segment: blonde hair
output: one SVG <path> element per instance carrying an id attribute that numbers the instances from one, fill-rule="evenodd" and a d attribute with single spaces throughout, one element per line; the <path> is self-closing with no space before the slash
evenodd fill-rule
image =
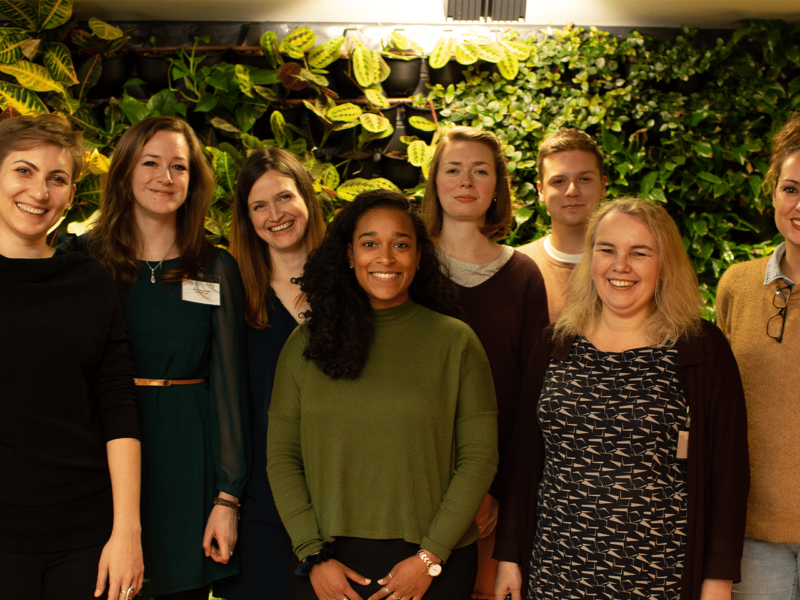
<path id="1" fill-rule="evenodd" d="M 450 143 L 460 141 L 480 143 L 490 149 L 493 155 L 496 177 L 496 200 L 490 204 L 485 216 L 485 222 L 480 232 L 491 239 L 499 239 L 507 236 L 513 217 L 510 181 L 510 176 L 500 142 L 493 133 L 469 127 L 459 126 L 449 130 L 438 143 L 431 164 L 422 205 L 421 213 L 430 237 L 435 240 L 440 235 L 442 228 L 442 208 L 438 196 L 436 181 L 442 155 Z"/>
<path id="2" fill-rule="evenodd" d="M 684 247 L 681 236 L 674 221 L 662 206 L 650 201 L 632 198 L 616 200 L 604 203 L 592 216 L 588 222 L 583 257 L 570 277 L 567 303 L 555 326 L 554 338 L 562 340 L 591 331 L 597 323 L 602 311 L 602 305 L 592 275 L 593 252 L 598 228 L 603 219 L 613 212 L 621 212 L 638 220 L 646 226 L 656 241 L 658 254 L 658 282 L 655 293 L 653 309 L 645 324 L 646 336 L 651 345 L 657 347 L 670 347 L 683 336 L 691 336 L 699 332 L 701 322 L 700 311 L 702 300 L 695 270 Z"/>

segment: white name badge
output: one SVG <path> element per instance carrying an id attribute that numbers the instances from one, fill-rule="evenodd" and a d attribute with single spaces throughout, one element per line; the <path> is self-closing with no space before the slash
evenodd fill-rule
<path id="1" fill-rule="evenodd" d="M 220 284 L 218 283 L 199 281 L 188 279 L 182 279 L 182 299 L 186 301 L 209 305 L 220 306 Z"/>

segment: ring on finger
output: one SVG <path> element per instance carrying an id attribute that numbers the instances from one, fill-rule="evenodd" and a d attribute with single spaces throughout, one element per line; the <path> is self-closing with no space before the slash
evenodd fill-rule
<path id="1" fill-rule="evenodd" d="M 387 575 L 392 579 L 394 579 L 394 575 L 391 572 Z"/>
<path id="2" fill-rule="evenodd" d="M 401 599 L 397 597 L 393 594 L 392 593 L 391 598 L 395 600 L 399 600 Z"/>
<path id="3" fill-rule="evenodd" d="M 128 600 L 136 595 L 136 588 L 135 586 L 131 586 L 124 592 L 119 592 L 121 593 L 125 593 L 125 599 Z"/>
<path id="4" fill-rule="evenodd" d="M 383 587 L 384 591 L 388 594 L 391 594 L 391 591 L 387 588 L 389 587 L 385 586 Z"/>

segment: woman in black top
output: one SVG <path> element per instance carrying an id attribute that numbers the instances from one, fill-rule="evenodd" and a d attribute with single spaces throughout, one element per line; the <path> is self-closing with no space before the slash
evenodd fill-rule
<path id="1" fill-rule="evenodd" d="M 0 409 L 0 497 L 0 580 L 7 598 L 41 599 L 132 598 L 142 586 L 143 574 L 139 517 L 140 453 L 131 360 L 120 301 L 111 278 L 100 264 L 82 255 L 57 253 L 46 243 L 46 235 L 72 200 L 84 157 L 79 138 L 60 117 L 13 118 L 0 123 L 0 279 L 0 329 L 5 343 L 0 347 L 0 379 L 4 384 Z"/>
<path id="2" fill-rule="evenodd" d="M 243 500 L 238 545 L 242 560 L 241 573 L 214 583 L 214 595 L 231 600 L 261 599 L 286 600 L 292 552 L 291 541 L 277 513 L 266 471 L 266 445 L 267 413 L 278 357 L 288 337 L 302 319 L 307 306 L 299 284 L 308 255 L 319 246 L 324 235 L 325 225 L 311 178 L 297 159 L 287 151 L 265 148 L 253 152 L 244 163 L 237 179 L 230 249 L 239 264 L 245 289 L 245 311 L 251 399 L 252 469 Z"/>

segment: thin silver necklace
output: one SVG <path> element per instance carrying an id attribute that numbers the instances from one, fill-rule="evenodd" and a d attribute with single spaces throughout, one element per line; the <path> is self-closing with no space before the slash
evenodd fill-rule
<path id="1" fill-rule="evenodd" d="M 173 248 L 176 240 L 175 239 L 167 252 L 164 256 L 158 263 L 155 267 L 151 266 L 148 261 L 144 261 L 145 263 L 151 271 L 151 283 L 156 283 L 155 271 L 161 266 L 163 262 L 167 257 Z"/>

